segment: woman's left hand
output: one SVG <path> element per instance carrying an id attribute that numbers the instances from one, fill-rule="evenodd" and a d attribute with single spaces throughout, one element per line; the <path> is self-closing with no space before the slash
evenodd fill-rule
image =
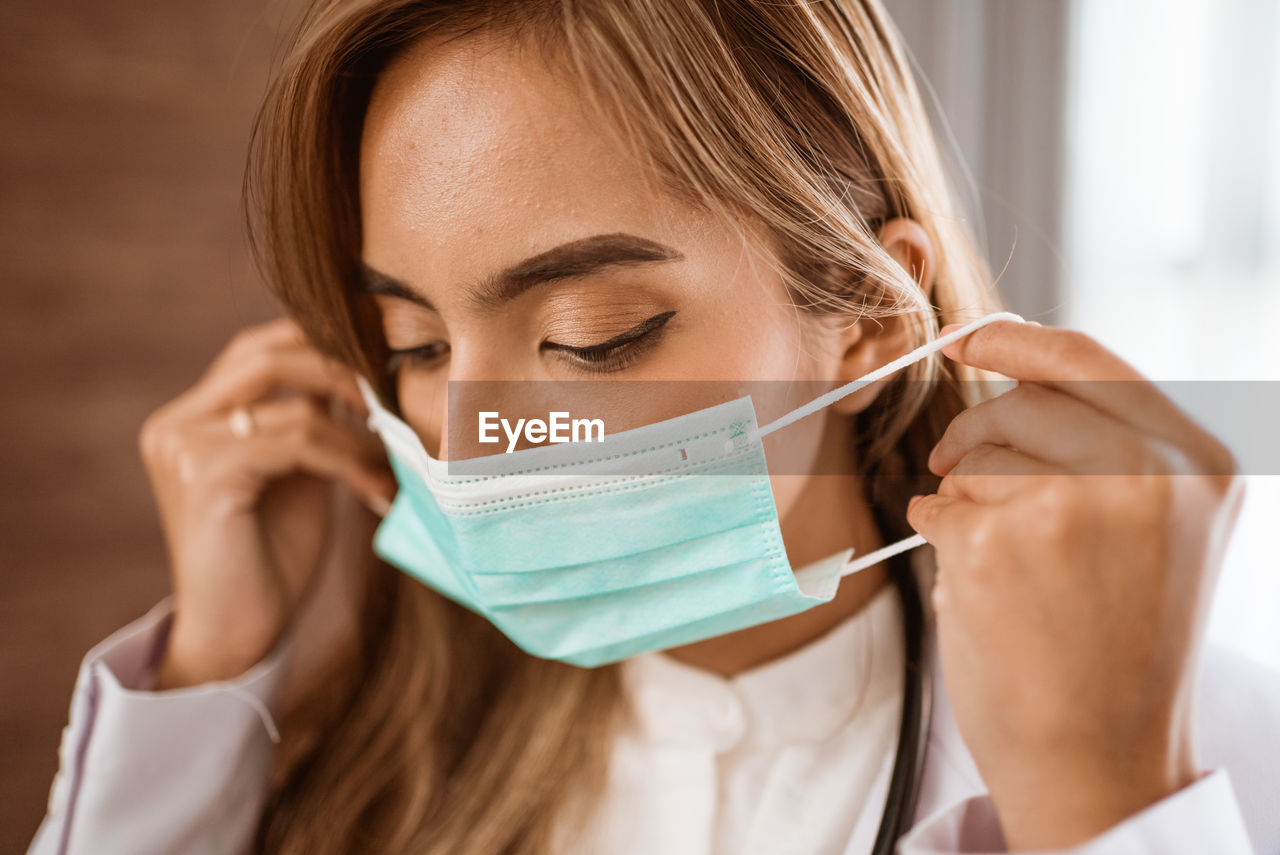
<path id="1" fill-rule="evenodd" d="M 957 361 L 1019 380 L 1017 387 L 956 416 L 935 448 L 928 466 L 943 479 L 937 493 L 912 499 L 907 520 L 936 548 L 938 575 L 933 593 L 943 671 L 959 728 L 991 793 L 1010 850 L 1077 845 L 1199 778 L 1192 715 L 1196 662 L 1213 587 L 1245 490 L 1234 456 L 1124 361 L 1082 333 L 1002 320 L 981 328 L 942 351 Z"/>

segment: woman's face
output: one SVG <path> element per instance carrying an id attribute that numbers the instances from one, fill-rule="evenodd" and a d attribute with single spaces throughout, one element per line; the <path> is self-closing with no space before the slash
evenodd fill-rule
<path id="1" fill-rule="evenodd" d="M 726 380 L 720 400 L 728 400 L 735 384 L 759 380 L 840 380 L 849 333 L 790 309 L 781 281 L 765 262 L 765 240 L 744 241 L 729 227 L 679 204 L 645 175 L 583 112 L 577 95 L 559 83 L 539 59 L 506 41 L 471 36 L 442 46 L 421 44 L 394 62 L 381 77 L 371 99 L 362 140 L 360 185 L 367 286 L 376 293 L 389 349 L 417 352 L 398 361 L 398 396 L 404 418 L 437 456 L 472 456 L 446 441 L 446 382 L 474 380 Z M 681 400 L 683 385 L 673 383 L 628 399 L 627 412 L 604 418 L 610 432 L 688 412 L 719 400 Z M 834 413 L 827 411 L 784 430 L 786 446 L 814 459 L 845 444 L 822 441 Z M 803 477 L 773 477 L 780 515 L 803 488 Z"/>

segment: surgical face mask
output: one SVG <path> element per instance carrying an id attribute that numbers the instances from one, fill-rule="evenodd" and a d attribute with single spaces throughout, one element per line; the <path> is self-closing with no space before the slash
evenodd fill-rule
<path id="1" fill-rule="evenodd" d="M 386 409 L 364 377 L 356 378 L 370 410 L 367 425 L 381 437 L 401 489 L 373 536 L 376 555 L 489 620 L 528 654 L 592 668 L 644 652 L 683 645 L 793 615 L 832 600 L 841 578 L 925 543 L 918 534 L 859 557 L 850 548 L 796 570 L 791 566 L 783 543 L 761 438 L 917 361 L 995 320 L 1023 318 L 1001 311 L 972 322 L 759 427 L 750 395 L 680 416 L 608 435 L 598 442 L 535 447 L 467 460 L 466 475 L 449 472 L 449 464 L 428 454 L 413 428 Z"/>

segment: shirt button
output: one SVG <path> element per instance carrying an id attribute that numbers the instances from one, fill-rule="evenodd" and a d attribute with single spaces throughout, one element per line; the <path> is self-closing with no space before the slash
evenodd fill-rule
<path id="1" fill-rule="evenodd" d="M 731 726 L 739 719 L 739 705 L 733 698 L 726 698 L 720 703 L 719 714 L 720 723 Z"/>
<path id="2" fill-rule="evenodd" d="M 745 728 L 745 718 L 741 703 L 736 697 L 725 697 L 716 703 L 712 710 L 713 728 L 715 732 L 718 750 L 723 751 L 730 749 L 742 738 Z"/>

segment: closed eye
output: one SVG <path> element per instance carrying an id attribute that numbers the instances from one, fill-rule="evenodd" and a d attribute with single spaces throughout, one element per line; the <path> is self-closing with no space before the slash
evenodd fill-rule
<path id="1" fill-rule="evenodd" d="M 575 346 L 548 341 L 543 343 L 542 349 L 560 354 L 576 366 L 595 373 L 601 373 L 620 370 L 632 364 L 651 346 L 657 342 L 657 333 L 677 312 L 669 311 L 654 316 L 607 340 L 593 345 Z M 428 368 L 442 363 L 450 351 L 449 344 L 443 340 L 411 348 L 388 350 L 385 371 L 394 376 L 403 366 Z"/>
<path id="2" fill-rule="evenodd" d="M 676 311 L 669 311 L 654 316 L 603 342 L 586 346 L 572 346 L 549 341 L 542 344 L 542 349 L 562 354 L 565 359 L 586 370 L 597 373 L 620 370 L 631 364 L 658 340 L 656 334 L 675 315 Z"/>
<path id="3" fill-rule="evenodd" d="M 394 376 L 404 365 L 427 367 L 441 362 L 450 350 L 447 342 L 439 341 L 412 348 L 388 350 L 385 366 L 386 374 Z"/>

